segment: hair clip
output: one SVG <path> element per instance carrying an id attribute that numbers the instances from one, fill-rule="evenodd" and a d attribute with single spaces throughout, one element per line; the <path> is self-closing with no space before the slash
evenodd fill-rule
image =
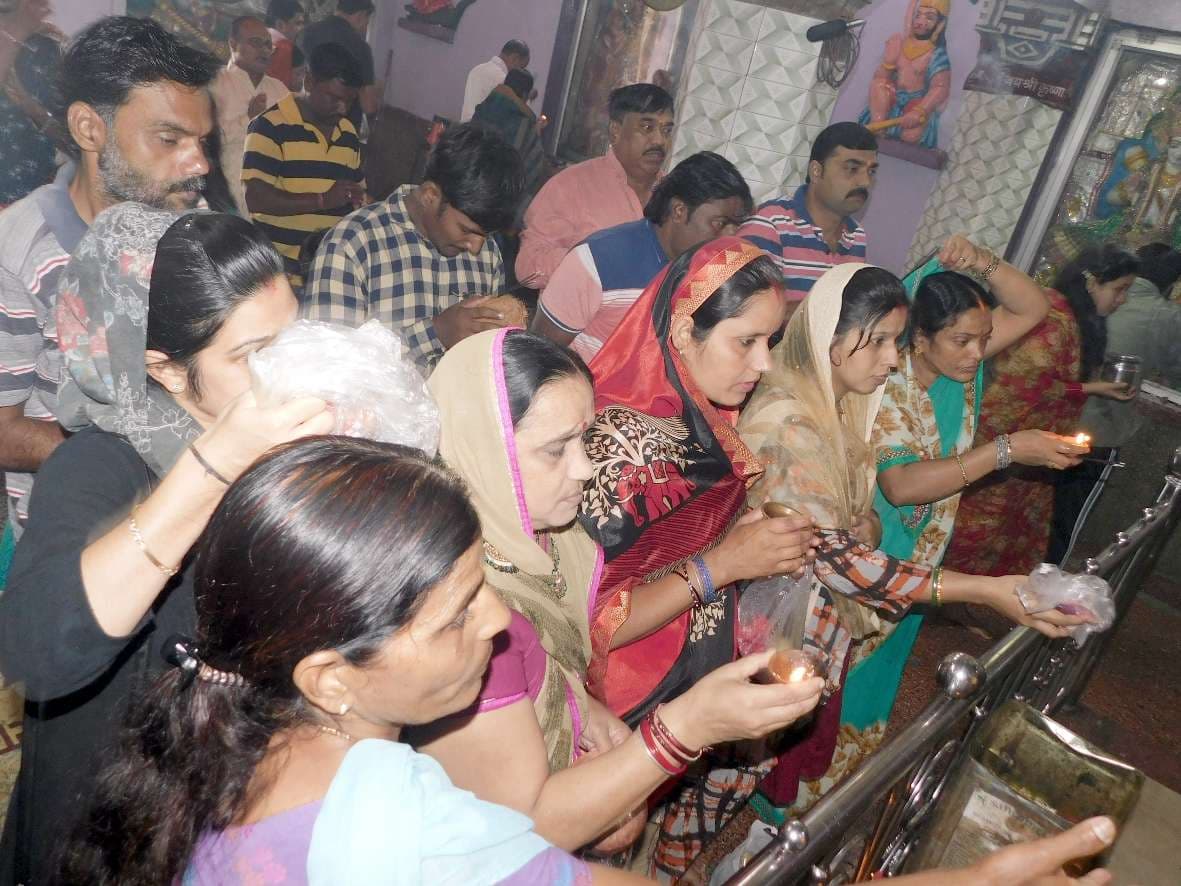
<path id="1" fill-rule="evenodd" d="M 220 670 L 208 664 L 201 659 L 199 649 L 194 641 L 179 634 L 173 634 L 166 641 L 162 650 L 164 659 L 170 664 L 182 671 L 182 689 L 190 686 L 194 678 L 210 683 L 240 687 L 245 685 L 245 678 L 239 673 Z"/>

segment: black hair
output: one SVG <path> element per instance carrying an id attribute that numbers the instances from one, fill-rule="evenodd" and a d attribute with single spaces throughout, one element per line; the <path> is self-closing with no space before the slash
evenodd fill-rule
<path id="1" fill-rule="evenodd" d="M 685 158 L 657 183 L 644 210 L 645 217 L 657 226 L 667 220 L 673 198 L 681 199 L 691 214 L 698 206 L 711 201 L 737 197 L 742 200 L 745 214 L 749 215 L 753 209 L 753 199 L 748 185 L 740 172 L 730 161 L 715 152 L 703 151 Z"/>
<path id="2" fill-rule="evenodd" d="M 503 343 L 503 366 L 512 423 L 515 428 L 526 415 L 538 393 L 548 384 L 568 377 L 581 376 L 593 387 L 593 376 L 581 357 L 571 349 L 562 346 L 543 336 L 521 330 L 512 330 L 506 333 Z"/>
<path id="3" fill-rule="evenodd" d="M 267 6 L 265 17 L 266 24 L 271 27 L 276 27 L 279 21 L 288 21 L 305 12 L 302 6 L 297 0 L 270 0 Z"/>
<path id="4" fill-rule="evenodd" d="M 877 139 L 871 131 L 861 124 L 849 120 L 829 125 L 818 134 L 812 145 L 809 160 L 809 171 L 812 162 L 818 162 L 822 165 L 841 147 L 851 150 L 868 151 L 878 151 Z M 805 181 L 810 182 L 810 171 Z"/>
<path id="5" fill-rule="evenodd" d="M 512 69 L 507 73 L 504 83 L 507 86 L 524 101 L 528 101 L 534 87 L 534 77 L 527 69 Z"/>
<path id="6" fill-rule="evenodd" d="M 69 45 L 62 59 L 58 83 L 58 116 L 64 119 L 64 112 L 73 104 L 79 102 L 88 104 L 109 121 L 135 88 L 168 82 L 195 89 L 207 87 L 216 75 L 219 65 L 212 56 L 184 44 L 153 21 L 129 16 L 111 16 L 100 19 L 81 32 Z M 79 149 L 71 140 L 70 144 L 75 155 Z"/>
<path id="7" fill-rule="evenodd" d="M 336 11 L 342 14 L 349 15 L 361 12 L 367 12 L 372 14 L 375 10 L 375 6 L 371 0 L 338 0 Z"/>
<path id="8" fill-rule="evenodd" d="M 718 287 L 692 315 L 693 323 L 692 337 L 699 342 L 704 341 L 720 322 L 741 315 L 752 296 L 769 289 L 782 289 L 784 285 L 783 275 L 770 255 L 763 255 L 746 264 Z M 696 247 L 685 252 L 673 262 L 666 280 L 666 285 L 679 286 L 687 273 L 693 257 L 700 247 Z"/>
<path id="9" fill-rule="evenodd" d="M 339 80 L 346 86 L 359 89 L 365 84 L 361 69 L 357 61 L 342 45 L 333 43 L 322 43 L 312 49 L 308 61 L 308 75 L 314 80 L 320 83 Z"/>
<path id="10" fill-rule="evenodd" d="M 506 42 L 503 46 L 500 52 L 500 56 L 515 56 L 527 60 L 531 57 L 530 49 L 526 43 L 520 40 L 514 39 Z"/>
<path id="11" fill-rule="evenodd" d="M 1100 283 L 1107 283 L 1125 276 L 1137 274 L 1141 264 L 1135 255 L 1115 243 L 1103 243 L 1085 248 L 1075 260 L 1064 266 L 1053 282 L 1053 287 L 1066 298 L 1080 328 L 1082 357 L 1081 378 L 1086 382 L 1103 363 L 1107 344 L 1106 318 L 1099 315 L 1095 303 L 1086 286 L 1088 276 Z"/>
<path id="12" fill-rule="evenodd" d="M 221 164 L 222 131 L 216 125 L 208 136 L 206 144 L 206 153 L 209 170 L 204 177 L 204 186 L 201 191 L 209 209 L 215 212 L 237 214 L 239 210 Z M 214 101 L 213 115 L 216 120 L 216 101 Z"/>
<path id="13" fill-rule="evenodd" d="M 264 21 L 256 15 L 248 14 L 239 16 L 232 21 L 230 25 L 230 37 L 237 42 L 240 38 L 240 31 L 243 25 L 249 22 L 256 22 L 261 25 L 266 26 Z"/>
<path id="14" fill-rule="evenodd" d="M 1161 258 L 1163 256 L 1173 251 L 1171 247 L 1164 243 L 1154 242 L 1143 245 L 1136 252 L 1136 256 L 1144 263 Z"/>
<path id="15" fill-rule="evenodd" d="M 196 359 L 218 333 L 233 310 L 284 271 L 282 261 L 264 232 L 242 217 L 221 213 L 194 213 L 183 216 L 168 227 L 158 243 L 150 281 L 146 339 L 146 349 L 160 351 L 172 361 L 184 366 L 193 395 L 200 396 L 201 386 Z"/>
<path id="16" fill-rule="evenodd" d="M 674 110 L 674 98 L 664 89 L 651 83 L 637 83 L 614 89 L 610 94 L 608 102 L 609 119 L 619 124 L 627 113 L 649 114 L 670 113 Z"/>
<path id="17" fill-rule="evenodd" d="M 908 328 L 908 340 L 914 342 L 916 333 L 920 333 L 932 340 L 939 331 L 954 324 L 962 314 L 979 306 L 991 311 L 996 302 L 992 294 L 970 277 L 955 272 L 944 271 L 931 274 L 923 278 L 916 291 L 910 313 Z"/>
<path id="18" fill-rule="evenodd" d="M 876 267 L 866 267 L 854 272 L 843 290 L 840 313 L 833 337 L 842 336 L 854 329 L 859 331 L 858 341 L 851 353 L 860 349 L 867 344 L 877 324 L 893 311 L 899 308 L 908 308 L 908 302 L 905 288 L 899 278 L 887 270 Z"/>
<path id="19" fill-rule="evenodd" d="M 59 882 L 127 886 L 178 881 L 202 835 L 236 825 L 250 803 L 252 779 L 277 733 L 315 720 L 292 677 L 297 664 L 314 653 L 332 649 L 353 666 L 366 667 L 390 637 L 409 623 L 432 589 L 452 573 L 455 563 L 480 539 L 480 524 L 461 481 L 441 464 L 408 447 L 344 437 L 305 437 L 269 451 L 229 487 L 202 534 L 195 566 L 196 641 L 173 637 L 165 644 L 242 680 L 225 684 L 188 677 L 178 668 L 169 669 L 131 703 L 114 759 L 100 776 L 81 824 L 66 846 L 58 874 Z"/>
<path id="20" fill-rule="evenodd" d="M 1144 245 L 1136 252 L 1141 264 L 1137 275 L 1152 283 L 1159 291 L 1161 295 L 1167 298 L 1170 291 L 1181 275 L 1181 253 L 1164 244 L 1157 243 Z"/>
<path id="21" fill-rule="evenodd" d="M 489 234 L 512 224 L 524 187 L 524 167 L 519 153 L 498 134 L 477 125 L 461 124 L 448 128 L 428 157 L 424 178 L 438 187 L 447 203 L 465 215 Z"/>

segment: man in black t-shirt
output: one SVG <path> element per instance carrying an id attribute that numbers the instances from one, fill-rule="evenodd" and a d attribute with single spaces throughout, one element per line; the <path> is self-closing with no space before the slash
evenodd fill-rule
<path id="1" fill-rule="evenodd" d="M 310 58 L 315 48 L 322 44 L 333 43 L 340 45 L 352 56 L 361 72 L 363 84 L 347 116 L 359 133 L 361 129 L 362 114 L 374 115 L 380 109 L 385 85 L 376 83 L 372 50 L 366 40 L 370 20 L 375 8 L 371 0 L 339 0 L 336 12 L 324 19 L 306 26 L 298 39 L 298 44 L 305 57 Z"/>

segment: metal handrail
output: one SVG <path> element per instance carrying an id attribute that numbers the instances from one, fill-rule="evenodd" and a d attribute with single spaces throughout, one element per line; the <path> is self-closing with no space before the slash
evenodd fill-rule
<path id="1" fill-rule="evenodd" d="M 1081 694 L 1109 639 L 1126 615 L 1137 592 L 1181 518 L 1181 446 L 1173 454 L 1160 495 L 1135 523 L 1116 535 L 1115 541 L 1085 564 L 1085 572 L 1106 578 L 1112 585 L 1117 614 L 1114 626 L 1079 649 L 1070 640 L 1049 640 L 1030 628 L 1014 628 L 978 660 L 964 653 L 951 653 L 939 665 L 936 676 L 941 693 L 911 722 L 801 817 L 787 822 L 772 841 L 727 882 L 727 886 L 765 886 L 828 881 L 830 872 L 824 863 L 851 828 L 871 807 L 909 778 L 910 808 L 929 813 L 950 770 L 947 755 L 960 755 L 973 728 L 995 707 L 1009 698 L 1023 699 L 1048 714 Z M 904 825 L 912 839 L 925 815 L 912 815 Z M 888 872 L 896 873 L 907 853 L 904 846 Z M 934 772 L 939 761 L 944 763 L 942 774 Z M 920 793 L 928 802 L 916 803 Z M 900 815 L 891 820 L 897 828 Z"/>

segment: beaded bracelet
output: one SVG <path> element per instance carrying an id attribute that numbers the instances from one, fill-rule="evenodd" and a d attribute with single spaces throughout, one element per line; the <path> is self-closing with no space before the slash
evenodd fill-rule
<path id="1" fill-rule="evenodd" d="M 702 555 L 693 556 L 690 561 L 695 568 L 701 581 L 702 587 L 702 603 L 707 606 L 715 602 L 720 596 L 719 590 L 715 585 L 711 574 Z"/>

